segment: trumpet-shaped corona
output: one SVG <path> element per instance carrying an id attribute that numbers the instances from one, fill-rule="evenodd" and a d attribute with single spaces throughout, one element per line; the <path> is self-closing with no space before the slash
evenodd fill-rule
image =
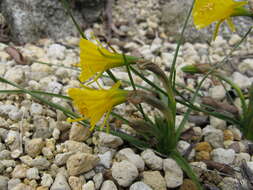
<path id="1" fill-rule="evenodd" d="M 244 6 L 242 5 L 248 4 L 245 1 L 237 2 L 233 0 L 196 0 L 194 5 L 193 12 L 193 16 L 194 24 L 198 30 L 205 27 L 216 21 L 218 22 L 214 33 L 214 37 L 216 37 L 218 32 L 219 27 L 222 22 L 226 20 L 231 30 L 234 32 L 235 28 L 232 22 L 231 17 L 237 14 L 239 10 Z"/>
<path id="2" fill-rule="evenodd" d="M 74 105 L 77 109 L 83 116 L 83 118 L 81 118 L 74 120 L 69 120 L 73 122 L 82 120 L 86 119 L 90 119 L 91 130 L 93 130 L 96 124 L 102 117 L 106 112 L 106 114 L 105 119 L 102 127 L 107 126 L 107 131 L 109 131 L 109 127 L 107 121 L 110 113 L 113 107 L 120 104 L 125 102 L 128 94 L 128 91 L 120 89 L 119 90 L 120 83 L 116 83 L 112 88 L 107 90 L 103 89 L 92 89 L 88 87 L 80 88 L 72 88 L 68 89 L 68 95 L 73 99 L 73 103 Z"/>
<path id="3" fill-rule="evenodd" d="M 96 76 L 95 77 L 94 81 L 105 71 L 108 69 L 123 66 L 126 62 L 127 64 L 136 63 L 134 62 L 138 60 L 138 58 L 131 56 L 129 56 L 112 52 L 108 50 L 100 45 L 98 46 L 93 43 L 90 41 L 82 38 L 80 41 L 80 62 L 79 66 L 81 67 L 81 73 L 79 78 L 81 82 L 85 82 L 92 77 Z"/>

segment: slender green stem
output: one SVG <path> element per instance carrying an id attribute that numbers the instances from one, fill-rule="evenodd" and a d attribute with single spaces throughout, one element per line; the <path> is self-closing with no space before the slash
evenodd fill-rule
<path id="1" fill-rule="evenodd" d="M 71 9 L 69 5 L 69 2 L 66 0 L 61 0 L 61 2 L 64 7 L 71 18 L 75 26 L 82 37 L 82 38 L 86 39 L 86 38 L 81 28 L 75 19 L 71 11 Z"/>
<path id="2" fill-rule="evenodd" d="M 181 32 L 180 37 L 178 41 L 176 49 L 172 63 L 171 70 L 170 69 L 170 74 L 169 81 L 172 81 L 173 87 L 174 89 L 175 85 L 175 74 L 176 76 L 175 69 L 176 63 L 180 47 L 183 41 L 184 33 L 188 23 L 189 19 L 191 15 L 192 11 L 195 1 L 196 0 L 192 0 L 194 1 L 192 2 L 191 7 L 189 11 Z"/>

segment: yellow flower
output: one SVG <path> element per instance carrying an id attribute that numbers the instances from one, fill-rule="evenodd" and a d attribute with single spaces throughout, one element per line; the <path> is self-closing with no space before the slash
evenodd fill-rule
<path id="1" fill-rule="evenodd" d="M 74 105 L 77 109 L 84 117 L 73 120 L 70 120 L 71 122 L 78 121 L 86 119 L 90 119 L 91 130 L 93 130 L 96 124 L 102 117 L 105 113 L 107 113 L 102 127 L 107 126 L 107 131 L 109 131 L 109 127 L 107 121 L 111 111 L 113 107 L 120 104 L 125 102 L 128 94 L 128 91 L 120 89 L 119 88 L 120 84 L 118 81 L 112 88 L 107 90 L 103 89 L 95 90 L 97 89 L 92 89 L 88 87 L 80 88 L 72 88 L 68 89 L 68 95 L 73 99 L 73 103 Z"/>
<path id="2" fill-rule="evenodd" d="M 193 10 L 193 17 L 194 23 L 197 29 L 200 29 L 205 27 L 209 25 L 214 22 L 218 21 L 214 34 L 214 37 L 218 36 L 217 35 L 220 24 L 226 20 L 231 30 L 234 32 L 235 28 L 232 22 L 231 17 L 237 15 L 240 11 L 241 10 L 243 5 L 248 4 L 245 1 L 237 2 L 233 0 L 195 0 L 195 2 Z"/>
<path id="3" fill-rule="evenodd" d="M 130 56 L 125 55 L 116 53 L 110 51 L 100 45 L 100 46 L 95 45 L 95 44 L 88 40 L 82 38 L 80 41 L 80 62 L 79 66 L 81 67 L 81 73 L 79 78 L 81 82 L 84 82 L 94 76 L 96 76 L 94 80 L 95 81 L 102 73 L 108 69 L 112 68 L 119 67 L 125 64 L 125 62 L 128 64 L 136 62 L 138 58 Z"/>

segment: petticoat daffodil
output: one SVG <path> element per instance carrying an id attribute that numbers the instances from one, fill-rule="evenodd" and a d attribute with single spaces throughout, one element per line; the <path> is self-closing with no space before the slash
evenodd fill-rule
<path id="1" fill-rule="evenodd" d="M 91 78 L 95 76 L 94 80 L 92 81 L 96 81 L 102 74 L 102 73 L 108 69 L 122 66 L 126 63 L 129 64 L 134 63 L 139 59 L 136 57 L 130 56 L 112 52 L 108 50 L 100 45 L 96 45 L 90 41 L 82 38 L 80 41 L 80 62 L 78 66 L 82 67 L 81 68 L 81 73 L 79 77 L 80 81 L 84 82 Z"/>
<path id="2" fill-rule="evenodd" d="M 235 16 L 240 15 L 240 12 L 244 10 L 243 6 L 248 3 L 245 1 L 237 2 L 233 0 L 195 0 L 195 2 L 193 10 L 193 18 L 194 24 L 198 30 L 199 29 L 204 28 L 212 23 L 217 21 L 217 22 L 214 34 L 214 40 L 216 36 L 217 36 L 220 25 L 220 24 L 226 20 L 228 24 L 230 29 L 235 32 L 235 28 L 231 18 L 231 16 Z"/>
<path id="3" fill-rule="evenodd" d="M 107 121 L 109 117 L 111 111 L 113 107 L 122 103 L 126 102 L 127 96 L 129 92 L 125 90 L 119 89 L 120 84 L 119 82 L 114 85 L 114 86 L 107 90 L 103 89 L 93 89 L 88 87 L 78 88 L 72 88 L 68 89 L 68 94 L 73 100 L 73 104 L 77 109 L 83 116 L 82 118 L 74 119 L 69 119 L 70 122 L 80 121 L 85 119 L 89 119 L 91 127 L 90 130 L 93 130 L 96 124 L 102 117 L 106 112 L 106 115 L 102 126 L 100 127 L 103 128 L 106 124 L 107 128 L 107 132 L 109 132 L 109 126 Z"/>

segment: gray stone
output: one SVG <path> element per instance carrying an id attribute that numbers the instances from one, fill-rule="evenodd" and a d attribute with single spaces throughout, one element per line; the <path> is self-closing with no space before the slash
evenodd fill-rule
<path id="1" fill-rule="evenodd" d="M 3 190 L 8 190 L 8 184 L 9 178 L 4 176 L 0 176 L 0 189 Z"/>
<path id="2" fill-rule="evenodd" d="M 49 37 L 57 39 L 72 35 L 76 35 L 77 31 L 69 15 L 67 15 L 60 1 L 42 0 L 37 0 L 33 1 L 27 0 L 15 0 L 11 1 L 7 0 L 3 0 L 1 4 L 1 11 L 5 17 L 8 24 L 9 24 L 12 37 L 14 41 L 21 43 L 25 43 L 35 41 L 42 37 Z M 72 10 L 74 16 L 77 20 L 78 23 L 86 23 L 90 21 L 95 21 L 101 13 L 101 11 L 104 6 L 104 0 L 98 0 L 94 1 L 90 0 L 76 0 L 71 3 L 70 7 L 76 8 Z"/>
<path id="3" fill-rule="evenodd" d="M 104 181 L 101 187 L 101 190 L 118 190 L 116 185 L 115 185 L 113 181 L 109 180 L 105 180 L 107 181 Z"/>
<path id="4" fill-rule="evenodd" d="M 54 44 L 50 45 L 47 51 L 48 56 L 54 59 L 60 59 L 60 60 L 64 59 L 66 52 L 66 48 L 64 46 L 57 44 Z"/>
<path id="5" fill-rule="evenodd" d="M 77 175 L 88 171 L 92 169 L 96 166 L 99 161 L 99 157 L 91 154 L 83 153 L 77 153 L 69 157 L 66 164 L 69 175 Z"/>
<path id="6" fill-rule="evenodd" d="M 181 168 L 177 163 L 177 162 L 172 159 L 168 158 L 163 161 L 163 169 L 165 173 L 165 180 L 168 188 L 175 188 L 181 185 L 182 185 L 183 181 L 183 172 Z"/>
<path id="7" fill-rule="evenodd" d="M 5 169 L 5 166 L 0 162 L 0 174 L 4 174 L 3 173 Z"/>
<path id="8" fill-rule="evenodd" d="M 37 157 L 32 161 L 31 166 L 35 167 L 41 170 L 48 169 L 48 168 L 50 165 L 50 163 L 46 158 L 42 157 Z"/>
<path id="9" fill-rule="evenodd" d="M 139 181 L 140 182 L 136 182 L 130 186 L 129 190 L 152 190 L 148 185 L 144 183 Z"/>
<path id="10" fill-rule="evenodd" d="M 5 141 L 6 143 L 12 151 L 20 148 L 21 139 L 20 138 L 20 133 L 16 131 L 10 130 L 7 137 Z"/>
<path id="11" fill-rule="evenodd" d="M 112 159 L 113 155 L 111 151 L 108 151 L 103 154 L 98 154 L 98 155 L 100 159 L 99 165 L 100 164 L 102 165 L 106 168 L 110 168 L 110 167 L 112 163 Z"/>
<path id="12" fill-rule="evenodd" d="M 8 150 L 4 150 L 0 152 L 0 160 L 7 160 L 11 159 L 11 152 Z"/>
<path id="13" fill-rule="evenodd" d="M 114 179 L 118 182 L 118 184 L 124 187 L 126 187 L 130 186 L 133 181 L 138 177 L 138 171 L 136 166 L 130 162 L 125 160 L 124 160 L 120 162 L 115 162 L 112 167 L 112 175 Z"/>
<path id="14" fill-rule="evenodd" d="M 52 185 L 50 189 L 51 190 L 71 190 L 71 189 L 68 183 L 66 178 L 63 174 L 59 173 L 56 175 L 56 177 L 53 184 Z"/>
<path id="15" fill-rule="evenodd" d="M 20 183 L 16 185 L 12 190 L 33 190 L 34 188 L 30 186 L 23 183 Z"/>
<path id="16" fill-rule="evenodd" d="M 8 182 L 8 190 L 12 190 L 14 187 L 20 183 L 21 183 L 21 180 L 19 179 L 10 179 Z"/>
<path id="17" fill-rule="evenodd" d="M 143 160 L 139 155 L 135 154 L 133 150 L 129 148 L 125 148 L 121 150 L 117 153 L 116 158 L 119 161 L 126 160 L 132 163 L 136 166 L 139 171 L 143 171 L 144 169 L 145 164 Z"/>
<path id="18" fill-rule="evenodd" d="M 93 181 L 88 181 L 87 183 L 82 186 L 82 190 L 95 190 L 95 185 Z"/>
<path id="19" fill-rule="evenodd" d="M 43 112 L 43 108 L 40 104 L 36 103 L 32 103 L 31 108 L 30 106 L 30 111 L 31 115 L 41 115 Z"/>
<path id="20" fill-rule="evenodd" d="M 72 189 L 73 190 L 81 190 L 83 185 L 85 181 L 85 178 L 84 180 L 83 176 L 78 177 L 74 176 L 70 176 L 68 180 L 69 184 Z"/>
<path id="21" fill-rule="evenodd" d="M 238 85 L 238 87 L 242 88 L 240 89 L 245 89 L 249 87 L 250 87 L 251 83 L 252 83 L 250 79 L 246 76 L 241 74 L 242 73 L 236 72 L 234 72 L 232 76 L 233 82 Z"/>
<path id="22" fill-rule="evenodd" d="M 20 110 L 15 106 L 14 105 L 10 105 L 6 104 L 7 105 L 0 105 L 0 116 L 6 116 L 15 121 L 19 120 L 20 119 L 21 119 L 23 112 Z"/>
<path id="23" fill-rule="evenodd" d="M 235 155 L 235 151 L 232 149 L 226 149 L 228 150 L 221 148 L 216 148 L 218 149 L 214 149 L 211 153 L 211 154 L 213 161 L 225 164 L 230 164 L 234 161 Z"/>
<path id="24" fill-rule="evenodd" d="M 43 174 L 41 178 L 41 185 L 46 187 L 50 187 L 53 182 L 54 182 L 52 176 L 50 174 L 44 173 Z"/>
<path id="25" fill-rule="evenodd" d="M 93 179 L 95 186 L 96 190 L 97 188 L 98 190 L 103 182 L 103 174 L 101 173 L 96 174 L 93 178 Z"/>
<path id="26" fill-rule="evenodd" d="M 203 130 L 203 133 L 205 137 L 204 136 L 204 141 L 209 142 L 214 148 L 218 148 L 223 147 L 223 132 L 221 130 L 210 127 L 210 130 L 206 131 L 208 130 Z"/>
<path id="27" fill-rule="evenodd" d="M 29 168 L 26 172 L 26 177 L 29 179 L 40 179 L 39 172 L 40 171 L 36 168 Z"/>

